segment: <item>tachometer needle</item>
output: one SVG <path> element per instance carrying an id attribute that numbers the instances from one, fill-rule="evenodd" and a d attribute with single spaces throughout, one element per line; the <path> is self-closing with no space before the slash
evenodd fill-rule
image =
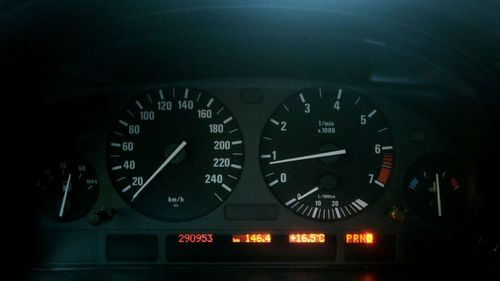
<path id="1" fill-rule="evenodd" d="M 63 217 L 68 194 L 71 178 L 71 174 L 69 174 L 66 184 L 64 187 L 64 193 L 63 198 L 59 212 L 59 217 L 61 218 Z"/>
<path id="2" fill-rule="evenodd" d="M 187 144 L 184 140 L 167 158 L 161 165 L 147 180 L 141 187 L 133 196 L 131 200 L 132 201 L 136 199 L 139 195 L 148 185 L 174 158 Z"/>
<path id="3" fill-rule="evenodd" d="M 441 217 L 442 217 L 442 210 L 440 194 L 440 187 L 439 176 L 437 172 L 435 176 L 436 182 L 436 191 L 438 212 L 438 216 Z"/>
<path id="4" fill-rule="evenodd" d="M 348 152 L 344 149 L 340 149 L 342 150 L 338 150 L 326 152 L 315 154 L 303 156 L 292 158 L 280 160 L 272 161 L 269 164 L 271 165 L 283 163 L 299 161 L 312 159 L 328 157 L 333 156 L 346 154 Z"/>
<path id="5" fill-rule="evenodd" d="M 297 196 L 297 200 L 300 200 L 314 193 L 319 190 L 319 187 L 314 187 L 314 188 L 310 190 L 304 194 L 302 195 L 298 194 Z"/>

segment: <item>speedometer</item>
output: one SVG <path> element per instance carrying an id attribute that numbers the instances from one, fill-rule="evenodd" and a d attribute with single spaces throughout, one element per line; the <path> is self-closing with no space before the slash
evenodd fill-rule
<path id="1" fill-rule="evenodd" d="M 310 88 L 294 95 L 276 109 L 268 121 L 263 131 L 260 144 L 260 162 L 264 178 L 268 186 L 277 199 L 288 209 L 301 216 L 311 219 L 325 221 L 339 220 L 355 216 L 376 202 L 386 188 L 394 163 L 394 148 L 391 128 L 380 109 L 356 92 L 341 88 Z"/>
<path id="2" fill-rule="evenodd" d="M 211 212 L 225 201 L 238 183 L 243 168 L 244 156 L 243 141 L 240 129 L 233 115 L 215 98 L 200 90 L 189 88 L 173 87 L 175 88 L 153 90 L 131 103 L 116 123 L 110 134 L 107 149 L 108 169 L 116 190 L 125 201 L 134 208 L 145 215 L 162 221 L 184 221 L 200 217 Z"/>

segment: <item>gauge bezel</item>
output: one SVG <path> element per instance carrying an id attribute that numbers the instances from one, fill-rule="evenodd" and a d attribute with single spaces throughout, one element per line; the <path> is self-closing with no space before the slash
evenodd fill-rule
<path id="1" fill-rule="evenodd" d="M 106 166 L 113 186 L 115 191 L 124 202 L 133 209 L 144 216 L 158 221 L 169 222 L 185 222 L 198 219 L 210 214 L 223 205 L 230 196 L 234 190 L 238 186 L 245 163 L 245 145 L 243 133 L 234 115 L 224 103 L 217 97 L 205 90 L 200 89 L 184 85 L 171 85 L 167 87 L 156 87 L 145 90 L 142 94 L 136 96 L 127 104 L 109 130 L 106 142 Z M 162 93 L 161 95 L 165 97 L 164 101 L 175 101 L 182 100 L 183 90 L 187 90 L 191 93 L 195 93 L 199 94 L 198 99 L 194 104 L 192 114 L 196 114 L 196 110 L 202 108 L 202 103 L 197 107 L 197 102 L 203 102 L 200 97 L 208 101 L 212 100 L 211 104 L 216 104 L 222 106 L 218 111 L 223 111 L 229 118 L 220 121 L 221 124 L 228 119 L 231 118 L 230 122 L 236 131 L 235 136 L 237 135 L 239 140 L 238 157 L 241 157 L 236 164 L 240 167 L 235 175 L 231 173 L 236 179 L 230 178 L 235 181 L 230 186 L 228 194 L 224 194 L 215 192 L 218 202 L 212 207 L 199 214 L 179 218 L 169 217 L 165 215 L 160 215 L 156 212 L 152 212 L 143 207 L 139 207 L 127 196 L 122 192 L 123 186 L 117 187 L 116 180 L 112 170 L 111 151 L 112 135 L 114 130 L 120 126 L 119 122 L 129 109 L 139 101 L 145 101 L 151 95 Z M 182 92 L 179 91 L 177 96 L 166 97 L 171 89 L 182 90 Z M 171 112 L 163 114 L 175 114 L 176 111 L 181 109 L 173 109 Z M 207 123 L 215 119 L 205 119 Z M 154 109 L 155 112 L 161 112 L 160 110 Z M 229 132 L 224 132 L 225 137 Z M 195 130 L 191 126 L 189 130 Z M 144 178 L 145 182 L 149 175 Z M 223 178 L 227 179 L 226 174 Z M 226 183 L 225 179 L 222 184 Z M 190 158 L 190 155 L 185 156 Z M 191 190 L 194 187 L 190 186 Z"/>
<path id="2" fill-rule="evenodd" d="M 297 216 L 303 219 L 311 221 L 327 223 L 332 222 L 339 222 L 355 218 L 359 215 L 365 213 L 377 203 L 387 191 L 388 187 L 391 183 L 392 175 L 396 166 L 397 160 L 397 147 L 391 124 L 379 107 L 377 106 L 368 98 L 363 93 L 341 85 L 330 85 L 323 86 L 315 86 L 302 89 L 291 94 L 277 104 L 266 120 L 266 123 L 263 127 L 260 134 L 261 138 L 259 142 L 259 164 L 261 171 L 261 176 L 270 192 L 283 208 Z M 377 109 L 377 114 L 381 115 L 387 132 L 389 135 L 390 145 L 392 148 L 390 152 L 391 156 L 391 161 L 389 170 L 389 174 L 383 185 L 384 185 L 382 192 L 378 193 L 375 199 L 368 202 L 368 205 L 360 210 L 356 210 L 353 214 L 342 213 L 340 218 L 334 216 L 330 219 L 316 218 L 309 217 L 308 215 L 300 214 L 290 209 L 285 200 L 281 200 L 276 194 L 272 187 L 269 186 L 270 183 L 266 180 L 266 174 L 261 156 L 263 153 L 262 147 L 264 134 L 268 126 L 271 119 L 282 106 L 301 94 L 311 90 L 319 90 L 320 88 L 323 93 L 330 90 L 336 92 L 330 96 L 336 96 L 337 90 L 346 91 L 357 96 L 361 100 L 373 108 Z M 377 171 L 374 178 L 378 178 L 377 175 L 381 171 Z M 384 158 L 382 152 L 381 157 L 381 163 Z M 344 207 L 349 205 L 343 205 L 339 207 Z"/>

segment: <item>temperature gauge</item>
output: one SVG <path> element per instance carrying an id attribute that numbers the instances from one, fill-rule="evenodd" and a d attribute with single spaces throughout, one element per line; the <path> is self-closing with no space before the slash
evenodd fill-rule
<path id="1" fill-rule="evenodd" d="M 465 188 L 463 185 L 462 175 L 456 166 L 454 161 L 448 157 L 439 155 L 431 155 L 423 158 L 417 161 L 410 169 L 407 175 L 404 186 L 404 193 L 409 207 L 418 215 L 426 219 L 433 220 L 446 220 L 459 216 L 463 209 L 465 201 Z"/>
<path id="2" fill-rule="evenodd" d="M 65 222 L 76 220 L 86 215 L 94 206 L 98 196 L 99 191 L 98 186 L 98 181 L 95 170 L 88 164 L 81 160 L 63 160 L 55 163 L 43 169 L 40 177 L 36 182 L 37 189 L 41 192 L 42 204 L 42 212 L 48 218 L 56 221 Z"/>

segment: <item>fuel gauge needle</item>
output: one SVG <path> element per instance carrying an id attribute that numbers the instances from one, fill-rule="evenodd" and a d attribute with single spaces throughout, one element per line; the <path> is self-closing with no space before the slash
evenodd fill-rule
<path id="1" fill-rule="evenodd" d="M 436 182 L 436 189 L 438 209 L 438 216 L 441 217 L 442 217 L 442 211 L 441 200 L 440 187 L 439 176 L 437 172 L 435 176 Z"/>
<path id="2" fill-rule="evenodd" d="M 132 201 L 134 201 L 139 195 L 149 184 L 174 158 L 187 144 L 184 140 L 167 158 L 160 166 L 147 180 L 141 187 L 133 196 L 131 200 Z"/>
<path id="3" fill-rule="evenodd" d="M 68 194 L 71 178 L 71 174 L 69 174 L 66 184 L 64 187 L 64 193 L 63 198 L 59 212 L 59 217 L 61 218 L 63 217 Z"/>

